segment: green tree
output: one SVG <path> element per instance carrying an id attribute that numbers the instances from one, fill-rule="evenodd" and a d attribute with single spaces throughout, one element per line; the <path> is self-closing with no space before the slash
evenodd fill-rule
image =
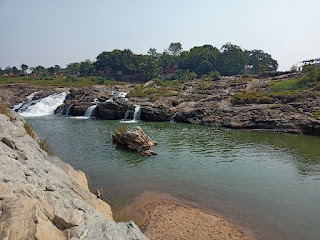
<path id="1" fill-rule="evenodd" d="M 141 55 L 137 55 L 137 71 L 138 73 L 143 75 L 146 80 L 149 80 L 153 78 L 158 76 L 162 68 L 161 69 L 160 63 L 158 60 L 151 56 Z"/>
<path id="2" fill-rule="evenodd" d="M 218 66 L 218 71 L 223 75 L 232 75 L 243 74 L 245 67 L 249 60 L 248 56 L 239 46 L 231 44 L 232 43 L 226 43 L 221 49 L 221 54 L 219 55 Z"/>
<path id="3" fill-rule="evenodd" d="M 1 66 L 0 69 L 0 75 L 2 75 L 6 72 L 5 71 L 1 69 Z"/>
<path id="4" fill-rule="evenodd" d="M 12 73 L 12 69 L 9 65 L 8 67 L 6 67 L 4 71 L 5 71 L 5 74 L 9 74 Z"/>
<path id="5" fill-rule="evenodd" d="M 265 72 L 266 71 L 275 71 L 278 69 L 278 65 L 277 61 L 272 58 L 270 54 L 263 52 L 265 51 L 255 49 L 255 50 L 250 51 L 246 51 L 247 57 L 248 55 L 249 60 L 248 64 L 251 65 L 252 65 L 252 69 L 254 73 L 258 73 L 260 70 L 259 65 L 263 65 L 266 66 Z"/>
<path id="6" fill-rule="evenodd" d="M 13 66 L 11 70 L 13 74 L 19 74 L 19 70 L 17 69 L 18 68 L 14 66 L 14 68 Z M 25 69 L 24 72 L 26 71 Z"/>
<path id="7" fill-rule="evenodd" d="M 150 56 L 155 57 L 160 57 L 158 56 L 161 54 L 157 53 L 157 49 L 153 48 L 149 48 L 148 53 Z"/>
<path id="8" fill-rule="evenodd" d="M 80 61 L 79 67 L 81 74 L 87 77 L 88 76 L 92 75 L 94 71 L 94 66 L 92 62 L 88 59 L 85 60 L 81 62 Z"/>
<path id="9" fill-rule="evenodd" d="M 210 45 L 205 45 L 203 46 L 191 48 L 190 51 L 185 51 L 181 53 L 179 57 L 178 64 L 179 68 L 196 72 L 199 76 L 206 74 L 210 71 L 216 70 L 217 68 L 217 61 L 220 53 L 218 49 Z"/>
<path id="10" fill-rule="evenodd" d="M 177 42 L 175 43 L 171 43 L 168 48 L 168 50 L 172 55 L 176 57 L 177 56 L 179 55 L 183 48 L 182 47 L 181 43 Z"/>
<path id="11" fill-rule="evenodd" d="M 97 71 L 102 70 L 108 70 L 110 74 L 117 78 L 118 75 L 125 74 L 131 74 L 137 70 L 137 64 L 135 55 L 133 54 L 131 50 L 127 49 L 123 50 L 114 50 L 111 52 L 104 52 L 98 55 L 95 64 L 94 64 Z"/>
<path id="12" fill-rule="evenodd" d="M 25 73 L 27 72 L 25 71 L 29 68 L 28 67 L 27 65 L 23 63 L 21 66 L 22 71 Z"/>

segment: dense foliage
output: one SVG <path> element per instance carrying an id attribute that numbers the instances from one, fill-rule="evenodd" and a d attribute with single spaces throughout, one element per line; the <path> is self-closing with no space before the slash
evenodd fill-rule
<path id="1" fill-rule="evenodd" d="M 181 75 L 186 72 L 193 73 L 198 77 L 214 73 L 224 75 L 234 75 L 246 73 L 257 73 L 261 71 L 276 71 L 278 67 L 277 61 L 272 59 L 271 55 L 260 50 L 254 50 L 250 51 L 241 49 L 239 46 L 228 43 L 224 45 L 220 50 L 212 45 L 206 45 L 193 47 L 188 51 L 184 51 L 180 42 L 171 43 L 167 49 L 160 53 L 154 48 L 150 48 L 147 55 L 140 55 L 133 53 L 130 49 L 106 51 L 99 54 L 94 62 L 87 60 L 71 63 L 64 69 L 57 65 L 47 68 L 41 66 L 33 67 L 29 67 L 25 64 L 20 65 L 21 71 L 14 67 L 8 67 L 4 70 L 0 70 L 0 74 L 22 75 L 26 75 L 28 68 L 34 76 L 43 77 L 58 75 L 84 76 L 84 77 L 101 75 L 110 79 L 119 80 L 134 76 L 132 80 L 144 81 L 164 75 L 166 79 L 177 79 L 176 77 Z"/>

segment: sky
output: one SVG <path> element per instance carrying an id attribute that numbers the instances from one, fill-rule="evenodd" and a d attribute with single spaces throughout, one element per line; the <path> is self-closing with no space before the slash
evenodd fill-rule
<path id="1" fill-rule="evenodd" d="M 225 43 L 230 42 L 248 50 L 260 49 L 270 54 L 279 64 L 279 70 L 289 70 L 291 66 L 301 61 L 320 57 L 320 0 L 314 0 L 203 0 L 103 0 L 9 0 L 0 0 L 0 66 L 3 70 L 8 66 L 16 66 L 20 69 L 22 63 L 35 67 L 39 65 L 46 67 L 57 65 L 64 67 L 69 63 L 82 61 L 86 59 L 94 60 L 100 52 L 127 48 L 138 54 L 146 54 L 150 47 L 155 48 L 160 52 L 167 48 L 171 42 L 180 42 L 185 51 L 195 46 L 210 44 L 220 49 Z"/>

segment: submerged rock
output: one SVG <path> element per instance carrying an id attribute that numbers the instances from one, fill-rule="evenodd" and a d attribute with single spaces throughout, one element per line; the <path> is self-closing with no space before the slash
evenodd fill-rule
<path id="1" fill-rule="evenodd" d="M 131 149 L 135 150 L 145 156 L 157 155 L 158 154 L 154 151 L 150 150 L 151 147 L 156 145 L 157 143 L 158 142 L 152 140 L 140 127 L 136 127 L 131 130 L 123 133 L 122 133 L 118 131 L 114 132 L 112 135 L 113 140 L 118 143 L 126 146 Z"/>
<path id="2" fill-rule="evenodd" d="M 0 239 L 8 239 L 12 240 L 31 239 L 45 240 L 54 239 L 117 239 L 121 240 L 132 239 L 147 239 L 133 222 L 121 223 L 114 223 L 110 206 L 93 194 L 89 192 L 87 180 L 84 173 L 76 170 L 56 157 L 52 157 L 40 147 L 36 139 L 34 139 L 26 128 L 25 121 L 17 115 L 13 120 L 0 113 L 0 235 Z"/>

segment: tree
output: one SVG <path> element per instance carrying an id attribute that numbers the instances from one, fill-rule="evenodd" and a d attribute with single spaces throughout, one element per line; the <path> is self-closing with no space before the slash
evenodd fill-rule
<path id="1" fill-rule="evenodd" d="M 0 75 L 2 75 L 6 72 L 5 71 L 1 69 L 1 66 L 0 69 Z"/>
<path id="2" fill-rule="evenodd" d="M 161 54 L 157 53 L 157 49 L 153 48 L 149 48 L 148 53 L 150 56 L 155 57 L 160 57 L 158 56 Z"/>
<path id="3" fill-rule="evenodd" d="M 110 74 L 117 78 L 118 75 L 125 74 L 131 74 L 137 70 L 137 67 L 136 58 L 132 51 L 128 49 L 124 49 L 126 50 L 114 50 L 111 52 L 104 52 L 98 55 L 96 59 L 98 59 L 97 60 L 94 65 L 95 65 L 96 71 L 103 70 L 108 70 Z"/>
<path id="4" fill-rule="evenodd" d="M 149 80 L 155 77 L 160 73 L 161 69 L 162 69 L 158 60 L 158 59 L 155 58 L 151 56 L 142 55 L 138 55 L 136 56 L 137 60 L 137 72 L 145 77 L 146 80 Z"/>
<path id="5" fill-rule="evenodd" d="M 92 62 L 88 59 L 87 59 L 83 61 L 79 64 L 79 67 L 81 74 L 87 77 L 88 76 L 92 75 L 94 71 L 94 66 Z"/>
<path id="6" fill-rule="evenodd" d="M 19 69 L 18 71 L 17 67 L 14 66 L 11 70 L 13 74 L 19 74 Z"/>
<path id="7" fill-rule="evenodd" d="M 185 51 L 181 53 L 179 57 L 178 64 L 179 68 L 196 72 L 200 76 L 209 72 L 217 69 L 217 60 L 219 56 L 220 53 L 218 49 L 210 45 L 205 45 L 203 46 L 191 48 L 190 51 Z"/>
<path id="8" fill-rule="evenodd" d="M 58 65 L 56 65 L 52 68 L 54 68 L 54 73 L 56 74 L 60 74 L 61 70 L 61 67 Z"/>
<path id="9" fill-rule="evenodd" d="M 181 43 L 177 42 L 175 43 L 171 43 L 168 48 L 168 50 L 172 55 L 176 57 L 177 56 L 179 55 L 183 48 L 182 47 Z"/>
<path id="10" fill-rule="evenodd" d="M 4 71 L 5 71 L 5 74 L 9 74 L 12 73 L 12 69 L 9 65 L 8 67 L 6 67 Z"/>
<path id="11" fill-rule="evenodd" d="M 222 75 L 226 75 L 230 76 L 232 75 L 243 74 L 245 67 L 245 66 L 248 62 L 249 61 L 248 56 L 239 46 L 231 44 L 232 43 L 226 43 L 221 49 L 221 53 L 218 60 L 218 70 Z"/>
<path id="12" fill-rule="evenodd" d="M 29 68 L 28 67 L 27 65 L 23 63 L 21 66 L 22 71 L 25 73 L 27 72 L 25 71 Z"/>
<path id="13" fill-rule="evenodd" d="M 275 71 L 278 69 L 278 65 L 277 61 L 272 58 L 270 54 L 263 52 L 265 51 L 255 49 L 251 51 L 246 51 L 247 56 L 248 54 L 249 60 L 248 64 L 251 65 L 252 65 L 252 69 L 254 73 L 258 73 L 260 70 L 260 69 L 259 65 L 263 65 L 266 66 L 265 72 L 266 71 Z"/>

